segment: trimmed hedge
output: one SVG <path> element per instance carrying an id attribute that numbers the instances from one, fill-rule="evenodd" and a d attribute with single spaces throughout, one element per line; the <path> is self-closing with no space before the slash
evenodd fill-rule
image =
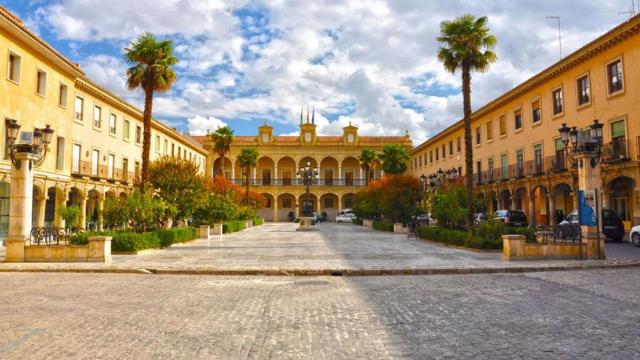
<path id="1" fill-rule="evenodd" d="M 73 236 L 71 239 L 71 244 L 87 244 L 89 236 L 112 236 L 111 250 L 114 252 L 135 252 L 147 249 L 153 249 L 166 247 L 176 243 L 181 243 L 198 238 L 198 231 L 196 228 L 188 227 L 186 228 L 176 228 L 140 233 L 120 231 L 87 232 Z"/>
<path id="2" fill-rule="evenodd" d="M 439 227 L 420 227 L 418 230 L 419 237 L 429 240 L 442 243 L 478 249 L 503 249 L 503 244 L 502 235 L 509 234 L 517 234 L 526 236 L 528 241 L 535 241 L 535 230 L 527 227 L 509 227 L 499 223 L 485 222 L 475 228 L 472 234 L 465 231 L 448 229 Z"/>
<path id="3" fill-rule="evenodd" d="M 377 230 L 393 232 L 394 230 L 394 224 L 390 222 L 382 221 L 374 221 L 373 224 L 373 228 Z"/>
<path id="4" fill-rule="evenodd" d="M 223 223 L 223 233 L 230 233 L 240 231 L 245 229 L 245 220 L 233 220 L 235 221 L 230 221 Z"/>
<path id="5" fill-rule="evenodd" d="M 354 218 L 352 221 L 353 224 L 359 225 L 363 225 L 363 219 L 359 218 Z"/>
<path id="6" fill-rule="evenodd" d="M 260 217 L 255 217 L 253 220 L 253 225 L 256 226 L 263 225 L 264 223 L 264 219 Z"/>
<path id="7" fill-rule="evenodd" d="M 471 238 L 471 235 L 465 231 L 458 230 L 454 230 L 438 227 L 419 227 L 417 232 L 419 237 L 425 239 L 437 242 L 454 245 L 460 246 L 464 246 L 468 242 L 470 245 L 474 240 L 467 240 Z"/>

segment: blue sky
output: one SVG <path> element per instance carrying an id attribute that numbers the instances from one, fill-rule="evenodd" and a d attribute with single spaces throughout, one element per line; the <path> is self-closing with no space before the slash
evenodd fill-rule
<path id="1" fill-rule="evenodd" d="M 383 0 L 308 1 L 182 0 L 0 0 L 1 4 L 19 16 L 33 30 L 72 60 L 80 64 L 90 77 L 134 104 L 142 105 L 141 94 L 125 90 L 123 50 L 140 32 L 148 31 L 173 40 L 180 63 L 176 68 L 180 79 L 169 93 L 156 95 L 154 117 L 191 134 L 200 134 L 227 123 L 240 135 L 256 134 L 257 127 L 267 121 L 279 135 L 296 133 L 301 107 L 315 107 L 318 131 L 323 134 L 337 134 L 351 121 L 364 135 L 400 135 L 409 130 L 416 145 L 461 117 L 460 75 L 446 73 L 436 58 L 439 22 L 466 13 L 488 16 L 490 29 L 498 38 L 498 61 L 487 73 L 473 75 L 473 107 L 477 108 L 558 60 L 557 23 L 545 16 L 560 16 L 562 23 L 563 51 L 565 55 L 626 19 L 632 2 L 625 0 L 606 0 L 541 2 L 532 0 L 463 1 Z"/>

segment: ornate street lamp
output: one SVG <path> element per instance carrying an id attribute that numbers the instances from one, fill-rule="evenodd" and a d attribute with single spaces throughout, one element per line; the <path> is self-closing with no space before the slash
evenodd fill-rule
<path id="1" fill-rule="evenodd" d="M 35 166 L 39 166 L 44 160 L 46 156 L 49 144 L 50 144 L 54 130 L 48 125 L 44 128 L 34 128 L 32 135 L 32 139 L 31 143 L 15 143 L 19 135 L 21 126 L 15 119 L 8 119 L 6 126 L 7 130 L 8 141 L 10 157 L 13 164 L 17 169 L 21 169 L 21 160 L 16 159 L 16 153 L 27 153 L 34 154 L 34 159 L 32 160 Z M 31 167 L 31 160 L 28 165 Z"/>
<path id="2" fill-rule="evenodd" d="M 309 160 L 307 161 L 306 166 L 298 171 L 297 174 L 298 179 L 302 179 L 305 186 L 306 184 L 306 199 L 302 211 L 302 217 L 309 217 L 313 216 L 313 207 L 310 198 L 310 187 L 314 179 L 318 179 L 319 175 L 318 167 L 311 168 Z"/>
<path id="3" fill-rule="evenodd" d="M 603 140 L 603 125 L 596 119 L 590 126 L 589 130 L 582 131 L 578 130 L 575 126 L 570 128 L 564 122 L 559 130 L 564 147 L 564 150 L 568 158 L 572 165 L 576 163 L 576 155 L 585 154 L 591 156 L 590 164 L 593 169 L 599 163 L 602 154 Z M 581 162 L 578 162 L 578 167 L 582 166 Z"/>

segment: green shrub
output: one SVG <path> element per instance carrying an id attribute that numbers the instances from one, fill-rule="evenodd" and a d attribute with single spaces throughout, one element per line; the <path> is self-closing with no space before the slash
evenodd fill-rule
<path id="1" fill-rule="evenodd" d="M 466 247 L 478 249 L 502 249 L 503 243 L 501 238 L 497 239 L 493 238 L 483 238 L 475 236 L 469 236 L 465 239 L 464 246 Z"/>
<path id="2" fill-rule="evenodd" d="M 65 220 L 65 228 L 74 228 L 78 226 L 80 214 L 80 209 L 78 205 L 73 205 L 66 207 L 62 207 L 58 210 L 60 217 Z M 84 224 L 81 225 L 84 227 Z"/>
<path id="3" fill-rule="evenodd" d="M 198 237 L 198 232 L 196 228 L 191 227 L 187 227 L 183 228 L 175 228 L 155 231 L 160 239 L 162 247 L 170 246 L 172 244 L 177 243 L 181 243 L 195 239 Z"/>
<path id="4" fill-rule="evenodd" d="M 385 231 L 389 231 L 393 232 L 394 228 L 394 224 L 390 222 L 382 221 L 374 221 L 373 224 L 373 228 L 377 230 Z"/>
<path id="5" fill-rule="evenodd" d="M 440 227 L 418 227 L 418 236 L 424 239 L 453 245 L 461 246 L 465 246 L 465 243 L 471 235 L 465 231 L 457 230 L 453 230 Z"/>
<path id="6" fill-rule="evenodd" d="M 243 230 L 245 229 L 245 221 L 243 220 L 233 220 L 235 221 L 230 221 L 223 223 L 223 233 L 231 233 Z"/>
<path id="7" fill-rule="evenodd" d="M 263 225 L 264 223 L 264 219 L 260 217 L 255 217 L 253 220 L 253 225 L 256 226 Z"/>
<path id="8" fill-rule="evenodd" d="M 156 232 L 132 233 L 134 232 L 122 232 L 114 235 L 112 239 L 112 252 L 134 252 L 147 249 L 162 248 L 162 243 L 160 238 Z"/>
<path id="9" fill-rule="evenodd" d="M 198 238 L 199 234 L 197 229 L 192 227 L 187 227 L 183 228 L 176 228 L 140 233 L 121 231 L 86 232 L 77 234 L 71 237 L 70 243 L 78 245 L 86 245 L 90 236 L 112 236 L 112 252 L 134 252 L 147 249 L 167 247 L 175 243 L 180 243 L 192 240 Z"/>
<path id="10" fill-rule="evenodd" d="M 363 225 L 363 219 L 359 218 L 354 218 L 352 221 L 353 224 L 359 225 Z"/>

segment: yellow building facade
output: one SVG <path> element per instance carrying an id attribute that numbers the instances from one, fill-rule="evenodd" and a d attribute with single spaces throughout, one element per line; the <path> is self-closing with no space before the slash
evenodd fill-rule
<path id="1" fill-rule="evenodd" d="M 640 122 L 640 16 L 635 16 L 472 113 L 473 181 L 476 194 L 486 200 L 489 213 L 498 209 L 520 209 L 526 211 L 530 224 L 556 224 L 577 206 L 576 185 L 577 169 L 572 167 L 565 155 L 558 130 L 564 123 L 585 131 L 596 119 L 604 125 L 604 144 L 602 158 L 602 204 L 618 213 L 623 219 L 627 228 L 640 222 L 639 158 Z M 459 121 L 415 148 L 412 153 L 411 170 L 415 176 L 429 176 L 441 169 L 445 171 L 454 169 L 465 177 L 463 122 Z"/>
<path id="2" fill-rule="evenodd" d="M 0 69 L 4 69 L 0 81 L 0 115 L 5 119 L 0 124 L 5 135 L 2 140 L 3 152 L 0 162 L 0 239 L 6 235 L 9 215 L 8 210 L 11 176 L 11 162 L 8 151 L 6 124 L 10 119 L 19 121 L 24 142 L 34 129 L 50 125 L 55 131 L 44 162 L 34 170 L 33 226 L 53 225 L 63 227 L 64 222 L 57 213 L 60 207 L 77 204 L 81 209 L 81 223 L 90 228 L 101 227 L 100 208 L 105 197 L 127 195 L 141 167 L 142 133 L 142 111 L 129 104 L 90 80 L 78 65 L 73 63 L 25 27 L 21 20 L 0 6 Z M 154 120 L 152 125 L 151 160 L 167 155 L 191 159 L 204 171 L 207 151 L 198 142 Z"/>
<path id="3" fill-rule="evenodd" d="M 269 221 L 287 221 L 291 216 L 299 217 L 306 195 L 306 188 L 297 176 L 298 171 L 307 165 L 318 170 L 318 179 L 311 184 L 310 193 L 314 211 L 319 214 L 326 213 L 329 220 L 333 220 L 339 211 L 353 206 L 354 194 L 366 184 L 364 171 L 361 167 L 358 158 L 363 149 L 374 149 L 379 155 L 386 144 L 401 144 L 410 152 L 412 147 L 410 136 L 359 136 L 357 127 L 350 125 L 343 128 L 343 134 L 339 136 L 322 136 L 316 134 L 316 125 L 310 122 L 307 113 L 307 119 L 300 124 L 300 132 L 298 136 L 274 136 L 272 127 L 266 124 L 258 128 L 258 136 L 237 136 L 233 141 L 230 152 L 222 159 L 213 150 L 213 143 L 210 136 L 196 137 L 209 152 L 206 164 L 207 172 L 212 176 L 223 173 L 238 185 L 243 185 L 247 178 L 237 160 L 242 148 L 256 148 L 259 155 L 256 167 L 252 169 L 249 179 L 252 189 L 262 194 L 266 199 L 265 207 L 259 210 L 259 215 Z M 370 179 L 378 179 L 384 175 L 380 164 L 377 160 L 370 172 Z"/>

